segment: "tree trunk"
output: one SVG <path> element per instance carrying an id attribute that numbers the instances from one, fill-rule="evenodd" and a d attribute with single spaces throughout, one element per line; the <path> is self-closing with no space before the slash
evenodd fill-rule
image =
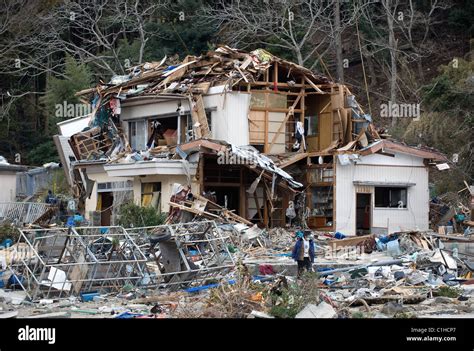
<path id="1" fill-rule="evenodd" d="M 363 56 L 364 56 L 367 62 L 367 65 L 369 73 L 370 80 L 369 87 L 373 87 L 377 85 L 377 75 L 375 70 L 374 61 L 372 58 L 372 54 L 369 49 L 363 46 L 361 48 Z M 359 34 L 362 42 L 365 42 L 363 33 L 362 30 Z"/>
<path id="2" fill-rule="evenodd" d="M 334 0 L 335 25 L 335 43 L 337 74 L 337 81 L 342 84 L 344 81 L 344 71 L 342 53 L 341 27 L 340 16 L 340 0 Z"/>
<path id="3" fill-rule="evenodd" d="M 303 66 L 304 66 L 304 63 L 302 54 L 300 48 L 295 48 L 296 58 L 297 56 L 298 65 Z"/>
<path id="4" fill-rule="evenodd" d="M 420 82 L 423 82 L 424 80 L 424 75 L 422 61 L 421 54 L 420 57 L 417 61 L 417 65 L 418 75 L 419 76 L 418 78 Z"/>
<path id="5" fill-rule="evenodd" d="M 391 63 L 390 88 L 390 101 L 393 103 L 397 103 L 397 42 L 395 38 L 394 27 L 394 23 L 392 15 L 392 0 L 386 0 L 386 8 L 387 20 L 389 35 L 389 47 Z M 396 126 L 396 117 L 392 117 L 392 126 Z"/>

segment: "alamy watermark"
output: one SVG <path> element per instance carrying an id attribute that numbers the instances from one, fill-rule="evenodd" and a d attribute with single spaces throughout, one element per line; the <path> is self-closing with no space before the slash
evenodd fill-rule
<path id="1" fill-rule="evenodd" d="M 46 341 L 50 344 L 55 344 L 56 338 L 56 332 L 55 328 L 38 328 L 30 327 L 27 325 L 23 328 L 19 328 L 18 333 L 18 341 Z"/>
<path id="2" fill-rule="evenodd" d="M 396 103 L 389 101 L 387 105 L 386 103 L 380 105 L 380 116 L 388 118 L 412 118 L 415 120 L 419 120 L 420 116 L 420 104 L 416 104 Z"/>
<path id="3" fill-rule="evenodd" d="M 79 103 L 68 103 L 67 101 L 63 101 L 63 104 L 55 104 L 55 116 L 58 118 L 70 118 L 84 116 L 88 115 L 92 113 L 92 109 L 91 105 L 87 104 Z"/>
<path id="4" fill-rule="evenodd" d="M 229 151 L 219 151 L 218 154 L 217 163 L 220 165 L 244 165 L 257 166 L 258 164 L 257 158 L 258 153 L 248 155 L 244 157 Z"/>
<path id="5" fill-rule="evenodd" d="M 354 246 L 338 247 L 335 243 L 331 246 L 323 247 L 324 254 L 323 255 L 324 258 L 329 260 L 342 259 L 353 260 L 357 260 L 360 256 L 364 255 L 365 250 L 363 246 L 359 245 L 360 246 Z"/>

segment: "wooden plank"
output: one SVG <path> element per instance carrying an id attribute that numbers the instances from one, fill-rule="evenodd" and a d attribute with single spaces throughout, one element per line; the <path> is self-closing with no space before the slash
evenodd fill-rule
<path id="1" fill-rule="evenodd" d="M 323 113 L 320 115 L 319 122 L 319 149 L 322 150 L 328 147 L 334 141 L 332 136 L 333 126 L 332 116 L 332 112 L 330 113 Z"/>
<path id="2" fill-rule="evenodd" d="M 72 284 L 74 293 L 77 295 L 80 293 L 82 286 L 84 283 L 84 281 L 80 281 L 85 279 L 87 275 L 88 271 L 88 265 L 86 264 L 82 264 L 80 263 L 85 263 L 85 258 L 84 253 L 81 252 L 79 257 L 77 261 L 78 265 L 73 267 L 73 268 L 70 275 L 70 280 L 74 282 Z"/>
<path id="3" fill-rule="evenodd" d="M 300 109 L 296 109 L 296 108 L 292 110 L 290 106 L 290 108 L 269 108 L 261 107 L 253 106 L 255 107 L 251 107 L 250 110 L 259 111 L 278 112 L 283 112 L 287 113 L 292 111 L 295 112 L 302 112 L 302 110 Z M 302 94 L 298 94 L 299 97 Z M 273 91 L 272 94 L 274 94 Z"/>
<path id="4" fill-rule="evenodd" d="M 283 162 L 277 165 L 281 168 L 284 168 L 307 157 L 309 155 L 306 153 L 300 153 Z"/>
<path id="5" fill-rule="evenodd" d="M 307 83 L 308 82 L 311 87 L 319 93 L 322 94 L 327 94 L 324 92 L 307 77 L 305 75 L 304 78 L 305 79 Z M 300 84 L 304 87 L 306 85 L 302 84 Z"/>
<path id="6" fill-rule="evenodd" d="M 253 111 L 251 110 L 248 118 L 250 122 L 251 120 L 252 128 L 249 123 L 249 140 L 251 144 L 265 144 L 265 111 Z"/>
<path id="7" fill-rule="evenodd" d="M 202 137 L 200 125 L 199 121 L 199 117 L 196 110 L 195 109 L 194 105 L 195 105 L 191 96 L 189 96 L 189 101 L 193 126 L 192 127 L 194 134 L 195 139 L 201 139 Z"/>
<path id="8" fill-rule="evenodd" d="M 175 207 L 180 209 L 186 211 L 199 215 L 216 219 L 221 218 L 217 215 L 213 214 L 206 211 L 201 211 L 179 204 L 169 201 L 168 203 L 171 207 Z"/>
<path id="9" fill-rule="evenodd" d="M 273 65 L 273 89 L 271 89 L 275 92 L 278 91 L 278 62 L 275 62 Z"/>
<path id="10" fill-rule="evenodd" d="M 226 215 L 231 218 L 238 222 L 245 223 L 243 224 L 253 225 L 253 223 L 238 215 L 229 211 L 227 211 Z M 200 195 L 194 194 L 194 197 L 197 199 L 206 200 L 208 205 L 208 208 L 211 208 L 223 210 L 223 208 L 219 205 L 208 199 L 207 199 Z"/>
<path id="11" fill-rule="evenodd" d="M 264 152 L 269 152 L 268 143 L 268 128 L 269 110 L 268 112 L 269 104 L 269 97 L 268 92 L 266 92 L 265 97 L 265 113 L 264 132 Z"/>
<path id="12" fill-rule="evenodd" d="M 301 111 L 300 118 L 300 122 L 302 122 L 304 127 L 305 113 L 305 94 L 302 94 L 301 99 L 300 109 Z M 305 141 L 305 149 L 307 149 L 306 140 Z M 304 80 L 302 77 L 302 84 L 304 84 Z"/>
<path id="13" fill-rule="evenodd" d="M 356 246 L 359 244 L 361 244 L 368 239 L 374 238 L 374 234 L 370 234 L 370 235 L 351 237 L 343 239 L 339 239 L 326 241 L 327 244 L 332 248 L 336 250 L 343 247 L 352 246 Z"/>
<path id="14" fill-rule="evenodd" d="M 210 131 L 205 110 L 203 99 L 201 94 L 197 94 L 197 95 L 192 96 L 193 103 L 192 114 L 196 114 L 196 116 L 192 118 L 194 123 L 195 118 L 199 124 L 199 126 L 201 137 L 208 138 L 210 138 Z"/>

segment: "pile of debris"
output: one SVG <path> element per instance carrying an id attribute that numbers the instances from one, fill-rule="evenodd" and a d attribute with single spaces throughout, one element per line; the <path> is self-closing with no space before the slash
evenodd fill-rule
<path id="1" fill-rule="evenodd" d="M 214 204 L 198 198 L 201 207 L 191 222 L 139 228 L 105 227 L 73 227 L 66 229 L 23 229 L 14 249 L 22 254 L 7 262 L 9 270 L 2 278 L 2 298 L 5 316 L 30 316 L 34 315 L 63 317 L 76 316 L 124 318 L 223 317 L 266 318 L 283 317 L 312 318 L 400 317 L 415 316 L 432 317 L 474 313 L 471 303 L 474 264 L 468 255 L 446 248 L 451 239 L 432 232 L 401 232 L 383 236 L 345 237 L 339 233 L 311 232 L 318 253 L 312 271 L 296 278 L 296 265 L 291 256 L 296 234 L 283 228 L 267 231 L 242 222 Z M 219 218 L 206 219 L 211 215 Z"/>
<path id="2" fill-rule="evenodd" d="M 456 193 L 451 192 L 432 198 L 430 205 L 430 221 L 432 229 L 442 235 L 458 233 L 462 233 L 466 236 L 472 235 L 474 232 L 474 223 L 472 215 L 474 207 L 474 186 L 469 186 L 467 182 L 465 182 L 465 187 Z"/>
<path id="3" fill-rule="evenodd" d="M 304 73 L 312 83 L 321 84 L 329 82 L 328 77 L 317 75 L 310 70 L 279 58 L 262 49 L 255 50 L 250 53 L 226 46 L 222 46 L 201 56 L 188 56 L 181 62 L 175 65 L 166 64 L 167 56 L 159 62 L 149 62 L 130 68 L 128 75 L 113 77 L 109 83 L 105 83 L 93 88 L 80 91 L 76 95 L 80 96 L 99 93 L 102 105 L 110 96 L 117 94 L 121 97 L 147 94 L 151 95 L 162 94 L 206 94 L 210 87 L 225 84 L 234 85 L 241 81 L 250 82 L 255 82 L 273 62 L 282 63 Z M 121 106 L 113 102 L 111 107 L 114 111 Z"/>

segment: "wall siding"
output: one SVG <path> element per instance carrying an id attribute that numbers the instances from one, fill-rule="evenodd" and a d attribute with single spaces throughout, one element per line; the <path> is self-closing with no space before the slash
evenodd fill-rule
<path id="1" fill-rule="evenodd" d="M 336 230 L 348 235 L 356 235 L 355 225 L 356 217 L 356 190 L 358 186 L 354 185 L 353 181 L 360 181 L 390 183 L 414 183 L 417 184 L 408 188 L 407 209 L 390 209 L 374 208 L 374 195 L 372 186 L 372 227 L 381 228 L 386 228 L 389 233 L 398 231 L 415 229 L 428 230 L 429 209 L 428 169 L 424 167 L 422 159 L 408 155 L 396 153 L 394 157 L 379 155 L 363 156 L 357 165 L 342 166 L 337 162 L 336 181 Z M 364 192 L 368 192 L 367 186 L 364 186 Z"/>

